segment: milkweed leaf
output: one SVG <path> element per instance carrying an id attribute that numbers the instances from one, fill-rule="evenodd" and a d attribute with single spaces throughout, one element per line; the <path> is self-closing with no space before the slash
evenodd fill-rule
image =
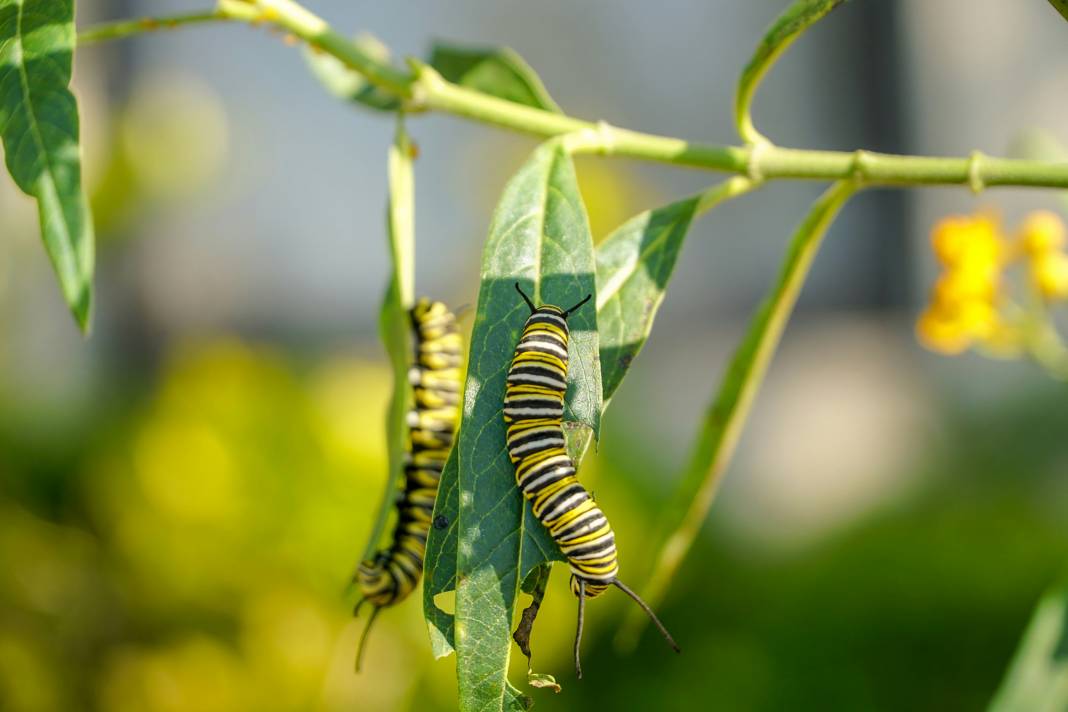
<path id="1" fill-rule="evenodd" d="M 0 0 L 0 130 L 8 172 L 21 190 L 36 199 L 42 238 L 66 301 L 80 328 L 87 332 L 90 319 L 94 257 L 94 239 L 92 221 L 82 182 L 78 105 L 69 88 L 75 32 L 72 0 Z"/>
<path id="2" fill-rule="evenodd" d="M 515 485 L 514 469 L 506 453 L 502 409 L 507 371 L 528 310 L 513 287 L 517 281 L 536 302 L 568 306 L 595 292 L 595 269 L 592 239 L 570 156 L 558 140 L 543 144 L 508 183 L 496 210 L 483 255 L 480 290 L 471 342 L 463 416 L 458 441 L 443 473 L 434 520 L 448 522 L 444 528 L 433 527 L 428 543 L 424 605 L 436 656 L 456 649 L 461 710 L 513 710 L 522 700 L 511 693 L 506 677 L 511 645 L 511 627 L 520 584 L 537 565 L 563 558 L 554 542 L 534 517 Z M 571 330 L 569 382 L 565 419 L 585 424 L 597 436 L 602 404 L 595 308 L 580 309 L 568 319 Z M 456 590 L 451 642 L 449 638 L 448 615 L 434 601 L 451 584 Z"/>

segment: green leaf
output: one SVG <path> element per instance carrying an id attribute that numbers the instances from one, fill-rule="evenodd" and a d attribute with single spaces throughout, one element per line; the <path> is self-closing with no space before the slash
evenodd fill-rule
<path id="1" fill-rule="evenodd" d="M 1049 0 L 1050 4 L 1068 21 L 1068 0 Z"/>
<path id="2" fill-rule="evenodd" d="M 78 110 L 75 98 L 69 89 L 75 33 L 72 0 L 0 0 L 0 129 L 7 168 L 18 187 L 37 201 L 42 237 L 65 298 L 82 331 L 88 330 L 91 306 L 94 247 L 92 221 L 82 184 Z"/>
<path id="3" fill-rule="evenodd" d="M 375 109 L 385 111 L 395 111 L 400 108 L 401 102 L 396 96 L 373 85 L 361 74 L 331 55 L 307 45 L 304 50 L 305 59 L 313 74 L 327 90 L 332 95 L 342 100 L 357 103 Z M 389 63 L 390 55 L 388 47 L 372 34 L 362 33 L 352 41 L 355 45 L 373 59 L 383 63 Z"/>
<path id="4" fill-rule="evenodd" d="M 547 561 L 563 560 L 558 548 L 532 514 L 515 484 L 514 470 L 504 447 L 505 427 L 501 413 L 508 367 L 528 311 L 513 285 L 518 281 L 536 302 L 570 306 L 595 291 L 593 244 L 570 157 L 558 140 L 540 146 L 507 185 L 497 208 L 483 255 L 480 292 L 471 343 L 463 421 L 457 443 L 442 476 L 434 518 L 447 526 L 432 529 L 428 547 L 424 602 L 436 654 L 448 653 L 447 614 L 436 605 L 434 598 L 446 590 L 451 578 L 456 590 L 454 636 L 462 709 L 509 709 L 520 700 L 509 692 L 506 675 L 511 644 L 511 627 L 519 585 L 533 568 Z M 602 402 L 595 309 L 580 309 L 568 319 L 571 330 L 569 382 L 565 419 L 580 422 L 598 433 Z M 450 572 L 450 548 L 455 546 L 454 571 Z"/>
<path id="5" fill-rule="evenodd" d="M 1068 586 L 1060 585 L 1047 593 L 1039 603 L 1003 682 L 990 705 L 991 712 L 1057 712 L 1068 709 Z"/>
<path id="6" fill-rule="evenodd" d="M 710 209 L 720 202 L 753 189 L 753 183 L 744 177 L 734 177 L 703 193 L 636 216 L 615 230 L 597 248 L 598 317 L 603 394 L 606 404 L 612 396 L 647 339 L 676 263 L 680 249 L 696 213 Z"/>
<path id="7" fill-rule="evenodd" d="M 754 127 L 750 115 L 751 103 L 757 87 L 766 73 L 782 53 L 808 28 L 846 0 L 796 0 L 780 14 L 767 31 L 741 75 L 736 91 L 735 106 L 735 119 L 740 134 L 747 143 L 758 143 L 767 141 Z"/>
<path id="8" fill-rule="evenodd" d="M 666 533 L 643 598 L 654 607 L 660 602 L 679 565 L 692 544 L 704 521 L 723 474 L 731 458 L 754 399 L 763 380 L 824 235 L 840 209 L 858 187 L 851 181 L 839 181 L 826 191 L 814 204 L 795 232 L 776 281 L 751 320 L 747 331 L 730 362 L 714 399 L 704 418 L 692 453 L 672 505 L 664 517 Z M 622 647 L 632 646 L 647 620 L 628 611 L 627 618 L 618 638 Z"/>
<path id="9" fill-rule="evenodd" d="M 390 360 L 393 374 L 393 393 L 386 416 L 389 471 L 387 481 L 372 531 L 365 548 L 363 559 L 370 559 L 379 547 L 387 521 L 393 510 L 402 479 L 407 436 L 406 415 L 411 406 L 412 395 L 408 380 L 408 371 L 412 360 L 409 311 L 414 304 L 414 184 L 410 144 L 402 122 L 398 121 L 396 136 L 388 157 L 389 183 L 389 202 L 387 210 L 387 225 L 393 271 L 380 310 L 379 333 Z"/>
<path id="10" fill-rule="evenodd" d="M 437 42 L 433 48 L 430 63 L 447 81 L 506 100 L 532 107 L 560 113 L 560 108 L 551 97 L 534 70 L 515 52 L 508 48 L 469 48 Z"/>

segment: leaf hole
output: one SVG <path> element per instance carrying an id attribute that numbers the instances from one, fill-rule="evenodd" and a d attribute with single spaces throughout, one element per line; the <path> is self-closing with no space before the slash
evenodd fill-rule
<path id="1" fill-rule="evenodd" d="M 451 590 L 436 594 L 433 599 L 434 605 L 447 614 L 451 615 L 455 615 L 455 590 Z"/>

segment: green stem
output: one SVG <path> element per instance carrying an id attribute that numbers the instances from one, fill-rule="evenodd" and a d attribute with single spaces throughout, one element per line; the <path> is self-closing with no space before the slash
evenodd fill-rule
<path id="1" fill-rule="evenodd" d="M 736 447 L 754 400 L 773 357 L 823 238 L 842 206 L 862 186 L 858 181 L 847 180 L 834 183 L 814 204 L 795 232 L 778 278 L 754 316 L 720 383 L 720 388 L 707 412 L 674 502 L 664 517 L 663 541 L 643 596 L 653 608 L 659 603 L 705 521 Z M 647 620 L 630 612 L 616 639 L 621 648 L 632 648 Z"/>
<path id="2" fill-rule="evenodd" d="M 175 29 L 186 26 L 211 22 L 222 22 L 238 20 L 238 17 L 226 15 L 217 10 L 213 11 L 184 14 L 160 18 L 145 18 L 106 23 L 93 27 L 78 34 L 77 41 L 78 45 L 89 45 L 152 31 Z"/>
<path id="3" fill-rule="evenodd" d="M 579 132 L 592 132 L 601 137 L 584 150 L 589 152 L 741 174 L 757 180 L 784 179 L 840 180 L 857 178 L 867 185 L 960 185 L 977 191 L 990 186 L 1019 186 L 1068 188 L 1068 163 L 990 158 L 976 152 L 968 157 L 931 157 L 896 155 L 867 152 L 818 151 L 784 148 L 760 142 L 744 147 L 704 144 L 624 129 L 513 103 L 445 81 L 436 71 L 414 60 L 412 74 L 373 58 L 348 39 L 334 32 L 326 22 L 292 0 L 221 0 L 215 12 L 106 25 L 83 33 L 78 40 L 92 42 L 123 37 L 162 27 L 231 20 L 271 23 L 345 63 L 378 87 L 405 100 L 407 111 L 434 110 L 537 136 L 550 137 Z"/>

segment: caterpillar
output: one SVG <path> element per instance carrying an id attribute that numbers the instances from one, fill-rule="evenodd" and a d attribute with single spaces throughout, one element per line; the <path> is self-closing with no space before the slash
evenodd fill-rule
<path id="1" fill-rule="evenodd" d="M 537 307 L 516 282 L 515 287 L 530 310 L 507 377 L 503 414 L 507 429 L 506 443 L 509 456 L 516 469 L 516 481 L 525 498 L 532 502 L 533 514 L 546 529 L 567 559 L 571 573 L 570 589 L 579 600 L 574 655 L 577 677 L 582 678 L 580 648 L 586 599 L 599 597 L 611 586 L 617 587 L 635 601 L 649 616 L 671 647 L 678 653 L 680 648 L 647 604 L 618 578 L 619 568 L 614 534 L 608 519 L 576 477 L 576 467 L 567 453 L 562 424 L 568 365 L 568 316 L 591 299 L 591 294 L 567 310 L 548 304 Z"/>
<path id="2" fill-rule="evenodd" d="M 443 303 L 421 298 L 409 312 L 414 335 L 415 363 L 409 371 L 409 382 L 414 392 L 414 408 L 407 414 L 408 446 L 404 467 L 404 487 L 396 501 L 397 518 L 390 546 L 376 552 L 372 558 L 361 562 L 355 577 L 361 596 L 353 612 L 356 616 L 364 602 L 373 605 L 373 611 L 359 643 L 356 666 L 359 671 L 367 636 L 379 611 L 402 601 L 413 591 L 422 574 L 426 544 L 441 473 L 452 445 L 458 419 L 461 381 L 462 340 L 454 316 Z"/>

